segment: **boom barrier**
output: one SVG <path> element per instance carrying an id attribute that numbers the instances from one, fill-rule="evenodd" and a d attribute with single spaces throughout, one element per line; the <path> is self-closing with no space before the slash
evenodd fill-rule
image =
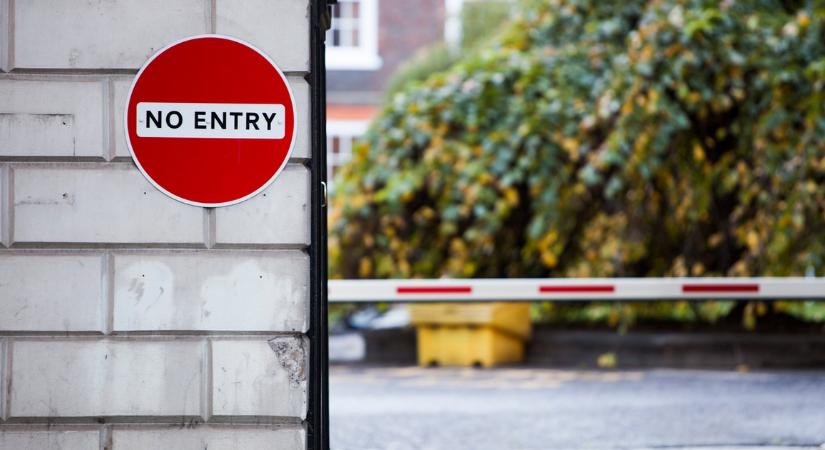
<path id="1" fill-rule="evenodd" d="M 328 280 L 328 301 L 332 303 L 371 302 L 408 302 L 563 301 L 667 301 L 721 299 L 770 300 L 794 299 L 805 300 L 825 300 L 825 277 L 753 277 L 749 278 L 522 278 L 514 279 L 402 279 Z"/>

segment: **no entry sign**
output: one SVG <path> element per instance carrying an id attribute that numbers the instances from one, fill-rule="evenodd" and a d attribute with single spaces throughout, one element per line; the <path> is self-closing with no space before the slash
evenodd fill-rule
<path id="1" fill-rule="evenodd" d="M 226 36 L 204 35 L 181 40 L 161 50 L 151 57 L 138 73 L 131 87 L 124 117 L 129 149 L 137 166 L 153 185 L 171 197 L 192 205 L 213 207 L 230 205 L 252 197 L 270 184 L 287 163 L 296 135 L 294 100 L 285 76 L 267 56 L 249 44 Z"/>

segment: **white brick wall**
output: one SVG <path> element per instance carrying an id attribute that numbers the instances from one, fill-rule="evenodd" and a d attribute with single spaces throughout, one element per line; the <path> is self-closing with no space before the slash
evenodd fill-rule
<path id="1" fill-rule="evenodd" d="M 56 165 L 52 164 L 22 165 L 13 167 L 13 225 L 12 242 L 19 243 L 37 242 L 54 243 L 175 243 L 204 245 L 204 211 L 200 208 L 181 204 L 156 189 L 129 163 L 98 165 Z"/>
<path id="2" fill-rule="evenodd" d="M 3 38 L 8 39 L 7 37 L 11 35 L 10 26 L 10 15 L 11 13 L 9 5 L 9 0 L 0 0 L 0 34 Z M 10 70 L 9 57 L 9 49 L 10 45 L 0 45 L 0 71 L 6 72 Z"/>
<path id="3" fill-rule="evenodd" d="M 266 0 L 217 0 L 216 5 L 216 32 L 233 36 L 252 42 L 261 50 L 270 55 L 283 70 L 294 71 L 305 71 L 309 69 L 309 5 L 307 0 L 288 0 L 280 2 L 273 2 Z"/>
<path id="4" fill-rule="evenodd" d="M 8 339 L 0 339 L 0 421 L 6 420 L 8 416 L 7 412 L 8 378 L 8 373 L 10 362 L 10 355 L 8 351 Z M 4 430 L 0 429 L 0 435 L 2 435 Z"/>
<path id="5" fill-rule="evenodd" d="M 303 166 L 310 157 L 310 89 L 304 78 L 309 68 L 309 0 L 0 0 L 0 334 L 0 450 L 57 449 L 294 449 L 305 448 L 309 343 L 305 336 L 309 314 L 310 172 Z M 218 32 L 245 39 L 264 51 L 286 72 L 296 100 L 298 134 L 290 165 L 266 191 L 245 203 L 217 209 L 198 208 L 174 201 L 155 189 L 131 163 L 122 126 L 124 103 L 134 72 L 157 50 L 185 36 Z"/>
<path id="6" fill-rule="evenodd" d="M 112 437 L 113 448 L 117 450 L 135 450 L 158 449 L 191 450 L 215 449 L 224 450 L 259 450 L 300 448 L 305 440 L 305 434 L 303 428 L 292 426 L 281 428 L 256 428 L 239 429 L 207 427 L 180 429 L 117 429 L 113 431 Z"/>
<path id="7" fill-rule="evenodd" d="M 216 210 L 216 244 L 309 244 L 309 189 L 310 175 L 308 170 L 302 166 L 289 165 L 269 187 L 256 197 L 229 208 L 220 208 Z M 292 214 L 283 214 L 284 210 L 296 212 Z"/>
<path id="8" fill-rule="evenodd" d="M 208 252 L 116 254 L 114 268 L 114 331 L 165 330 L 306 331 L 307 325 L 309 258 L 301 251 L 277 251 L 273 252 Z"/>
<path id="9" fill-rule="evenodd" d="M 13 342 L 11 351 L 13 363 L 10 372 L 9 417 L 31 417 L 138 416 L 199 416 L 203 414 L 202 386 L 204 379 L 203 368 L 206 351 L 203 342 L 188 340 L 158 341 L 95 340 L 82 339 L 70 341 L 47 339 L 34 340 L 21 340 Z"/>
<path id="10" fill-rule="evenodd" d="M 0 320 L 0 331 L 104 331 L 103 307 L 104 303 L 103 258 L 98 254 L 41 255 L 0 253 Z"/>
<path id="11" fill-rule="evenodd" d="M 11 429 L 0 432 L 0 450 L 23 450 L 27 449 L 36 450 L 99 450 L 100 432 L 96 430 L 42 430 L 20 429 Z"/>
<path id="12" fill-rule="evenodd" d="M 86 429 L 76 430 L 52 426 L 47 429 L 37 426 L 19 425 L 0 432 L 0 450 L 99 450 L 103 448 L 117 450 L 153 450 L 157 449 L 190 450 L 214 449 L 221 450 L 261 450 L 301 448 L 306 438 L 304 429 L 300 425 L 270 426 L 229 426 L 225 425 L 207 426 L 168 426 L 161 428 L 149 425 L 119 426 L 113 427 L 107 436 L 101 429 L 88 427 Z"/>
<path id="13" fill-rule="evenodd" d="M 126 141 L 126 137 L 124 127 L 124 114 L 126 106 L 126 102 L 133 79 L 134 77 L 114 78 L 112 82 L 113 100 L 113 117 L 114 139 L 115 147 L 114 156 L 119 157 L 130 158 L 130 153 Z"/>
<path id="14" fill-rule="evenodd" d="M 140 2 L 118 1 L 92 2 L 77 0 L 28 0 L 15 3 L 13 22 L 13 67 L 31 69 L 53 68 L 68 69 L 135 69 L 140 67 L 148 57 L 161 48 L 183 37 L 213 32 L 235 36 L 253 43 L 270 56 L 282 70 L 290 72 L 309 70 L 309 25 L 307 0 L 284 0 L 279 2 L 226 0 L 216 0 L 214 13 L 209 0 L 144 0 Z M 43 33 L 44 26 L 49 29 L 50 33 Z"/>
<path id="15" fill-rule="evenodd" d="M 104 144 L 103 85 L 100 81 L 43 81 L 8 79 L 0 82 L 0 98 L 4 99 L 0 107 L 0 156 L 20 155 L 24 156 L 103 157 Z"/>
<path id="16" fill-rule="evenodd" d="M 274 342 L 280 343 L 284 351 L 275 351 L 267 342 L 259 340 L 216 340 L 212 342 L 213 372 L 213 385 L 212 392 L 213 406 L 212 413 L 217 416 L 297 416 L 304 418 L 306 414 L 307 364 L 306 355 L 308 354 L 307 343 L 301 338 L 288 336 L 277 338 Z"/>
<path id="17" fill-rule="evenodd" d="M 104 69 L 115 69 L 138 68 L 156 51 L 174 41 L 190 35 L 204 34 L 210 31 L 210 17 L 209 2 L 202 0 L 166 0 L 116 1 L 46 0 L 15 1 L 14 10 L 13 63 L 15 68 Z"/>
<path id="18" fill-rule="evenodd" d="M 10 209 L 9 205 L 11 201 L 10 196 L 11 191 L 10 186 L 10 178 L 8 165 L 0 164 L 0 248 L 10 246 L 10 238 L 9 233 L 10 229 Z"/>
<path id="19" fill-rule="evenodd" d="M 297 134 L 293 151 L 292 158 L 302 158 L 306 159 L 310 158 L 311 153 L 310 144 L 311 135 L 310 118 L 310 97 L 309 86 L 306 82 L 295 77 L 289 77 L 290 84 L 295 103 L 296 112 Z"/>

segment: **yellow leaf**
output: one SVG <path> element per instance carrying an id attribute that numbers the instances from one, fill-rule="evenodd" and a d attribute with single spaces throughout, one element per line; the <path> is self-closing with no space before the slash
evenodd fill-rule
<path id="1" fill-rule="evenodd" d="M 693 146 L 693 157 L 696 161 L 701 162 L 705 160 L 705 151 L 702 147 L 702 146 L 697 143 L 697 144 Z"/>
<path id="2" fill-rule="evenodd" d="M 371 275 L 372 269 L 372 263 L 370 259 L 366 257 L 361 257 L 359 264 L 359 276 L 363 277 L 367 277 Z"/>
<path id="3" fill-rule="evenodd" d="M 542 261 L 546 266 L 551 268 L 556 266 L 558 262 L 557 258 L 555 254 L 548 250 L 541 253 L 541 257 Z"/>
<path id="4" fill-rule="evenodd" d="M 507 203 L 512 206 L 516 206 L 519 202 L 519 195 L 516 189 L 512 187 L 508 187 L 504 192 L 505 199 Z"/>
<path id="5" fill-rule="evenodd" d="M 570 158 L 575 160 L 579 158 L 579 143 L 576 139 L 567 137 L 561 140 L 561 145 L 564 150 L 569 154 Z"/>
<path id="6" fill-rule="evenodd" d="M 810 21 L 809 17 L 804 11 L 800 11 L 797 16 L 797 21 L 800 27 L 801 28 L 805 28 L 809 25 Z"/>
<path id="7" fill-rule="evenodd" d="M 750 231 L 749 231 L 746 237 L 746 242 L 749 248 L 754 251 L 758 249 L 759 243 L 759 238 L 758 234 L 754 231 L 752 230 Z"/>

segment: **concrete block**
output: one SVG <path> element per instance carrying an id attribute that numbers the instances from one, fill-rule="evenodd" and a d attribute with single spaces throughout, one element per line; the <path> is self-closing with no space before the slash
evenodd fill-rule
<path id="1" fill-rule="evenodd" d="M 100 432 L 95 430 L 72 431 L 10 429 L 12 430 L 0 429 L 0 450 L 100 450 Z"/>
<path id="2" fill-rule="evenodd" d="M 0 253 L 0 331 L 101 331 L 103 327 L 102 305 L 104 301 L 102 274 L 102 257 L 98 255 L 49 255 Z"/>
<path id="3" fill-rule="evenodd" d="M 49 165 L 18 166 L 13 169 L 14 190 L 13 209 L 13 242 L 120 243 L 202 243 L 204 231 L 203 210 L 171 199 L 156 189 L 130 164 L 114 164 L 87 166 L 53 164 Z"/>
<path id="4" fill-rule="evenodd" d="M 302 78 L 294 77 L 290 77 L 289 79 L 296 107 L 296 113 L 297 133 L 292 155 L 293 158 L 303 158 L 307 159 L 311 158 L 311 115 L 310 92 L 310 87 Z"/>
<path id="5" fill-rule="evenodd" d="M 310 241 L 310 227 L 309 194 L 310 172 L 300 164 L 287 166 L 271 185 L 260 194 L 242 203 L 216 209 L 216 243 L 221 244 L 293 244 L 308 245 Z"/>
<path id="6" fill-rule="evenodd" d="M 8 405 L 7 398 L 8 374 L 9 366 L 8 368 L 9 358 L 9 344 L 7 339 L 0 339 L 0 421 L 7 420 L 7 412 L 6 410 Z"/>
<path id="7" fill-rule="evenodd" d="M 11 417 L 145 416 L 196 416 L 201 414 L 201 391 L 204 344 L 198 341 L 143 341 L 79 340 L 65 341 L 44 340 L 15 341 L 12 347 L 11 382 L 9 401 Z"/>
<path id="8" fill-rule="evenodd" d="M 4 42 L 11 36 L 10 25 L 11 27 L 9 0 L 0 0 L 0 36 L 2 36 Z M 10 70 L 9 55 L 9 44 L 0 45 L 0 71 L 7 72 Z"/>
<path id="9" fill-rule="evenodd" d="M 11 79 L 0 79 L 0 96 L 3 100 L 0 109 L 0 156 L 47 157 L 102 157 L 104 146 L 103 84 L 99 81 L 35 81 Z"/>
<path id="10" fill-rule="evenodd" d="M 8 247 L 10 244 L 10 215 L 11 204 L 10 173 L 10 169 L 7 164 L 0 164 L 0 247 Z"/>
<path id="11" fill-rule="evenodd" d="M 195 330 L 301 332 L 306 331 L 308 320 L 308 289 L 309 257 L 300 251 L 230 253 L 221 251 L 206 251 L 169 254 L 149 253 L 115 255 L 114 330 Z"/>
<path id="12" fill-rule="evenodd" d="M 216 340 L 212 342 L 213 386 L 212 390 L 213 404 L 213 414 L 217 416 L 234 415 L 296 417 L 305 418 L 307 405 L 308 347 L 304 339 L 294 336 L 285 336 L 274 339 L 271 345 L 264 338 L 253 340 Z"/>
<path id="13" fill-rule="evenodd" d="M 114 128 L 115 156 L 122 157 L 131 157 L 127 144 L 126 135 L 124 127 L 124 116 L 127 99 L 131 85 L 133 81 L 133 76 L 126 78 L 120 78 L 113 80 L 113 106 Z"/>
<path id="14" fill-rule="evenodd" d="M 303 428 L 298 427 L 270 428 L 236 427 L 231 428 L 202 426 L 194 428 L 138 429 L 114 429 L 112 435 L 113 450 L 135 450 L 158 449 L 193 450 L 284 450 L 301 449 L 305 448 L 306 440 Z"/>
<path id="15" fill-rule="evenodd" d="M 230 35 L 247 41 L 256 46 L 276 63 L 282 71 L 309 71 L 310 44 L 309 23 L 309 2 L 305 0 L 290 0 L 274 2 L 269 0 L 216 0 L 216 33 Z"/>
<path id="16" fill-rule="evenodd" d="M 13 34 L 14 56 L 13 65 L 17 68 L 87 69 L 137 69 L 157 50 L 183 37 L 209 32 L 210 10 L 208 1 L 199 0 L 92 1 L 70 0 L 29 0 L 15 2 Z"/>
<path id="17" fill-rule="evenodd" d="M 292 158 L 310 158 L 311 143 L 310 138 L 311 133 L 310 120 L 310 98 L 309 85 L 300 77 L 287 77 L 292 90 L 296 108 L 296 115 L 297 131 Z M 132 78 L 118 78 L 113 81 L 114 104 L 115 150 L 115 156 L 122 157 L 131 157 L 128 149 L 123 119 L 129 90 L 132 82 Z"/>

